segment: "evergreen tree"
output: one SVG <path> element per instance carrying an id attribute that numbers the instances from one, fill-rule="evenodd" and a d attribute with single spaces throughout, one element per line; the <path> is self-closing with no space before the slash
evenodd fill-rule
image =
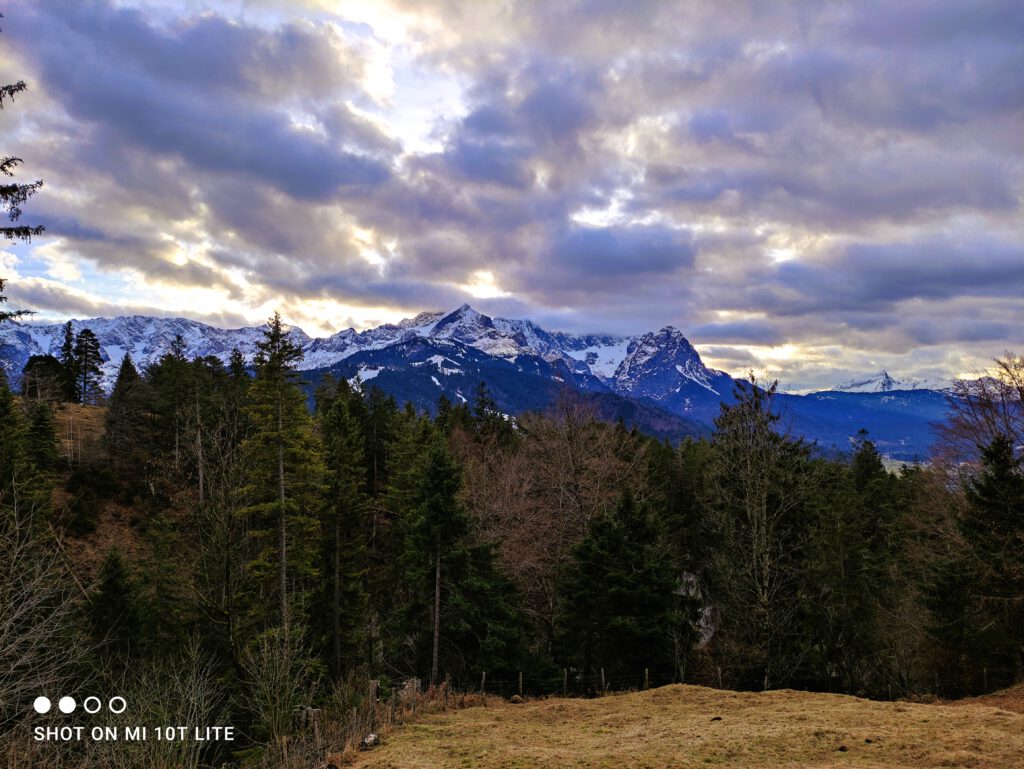
<path id="1" fill-rule="evenodd" d="M 242 491 L 247 471 L 241 449 L 249 432 L 248 407 L 248 390 L 251 381 L 241 352 L 234 348 L 231 353 L 227 369 L 212 379 L 206 407 L 210 411 L 203 421 L 204 460 L 207 466 L 205 504 L 197 505 L 194 510 L 199 542 L 199 557 L 196 566 L 196 597 L 198 609 L 206 621 L 201 626 L 211 649 L 219 656 L 238 665 L 244 656 L 242 632 L 246 607 L 239 602 L 239 593 L 245 585 L 243 549 L 247 538 L 240 511 L 247 501 Z"/>
<path id="2" fill-rule="evenodd" d="M 137 588 L 128 563 L 117 548 L 110 548 L 99 571 L 99 585 L 89 600 L 88 612 L 94 638 L 104 652 L 123 660 L 139 652 L 141 624 Z"/>
<path id="3" fill-rule="evenodd" d="M 52 470 L 57 467 L 59 461 L 58 444 L 52 406 L 44 401 L 38 401 L 30 408 L 28 416 L 28 425 L 26 433 L 26 446 L 29 459 L 37 469 L 45 471 Z"/>
<path id="4" fill-rule="evenodd" d="M 76 334 L 73 353 L 75 364 L 76 386 L 76 394 L 82 404 L 95 404 L 101 396 L 100 381 L 102 359 L 99 341 L 94 332 L 87 328 L 83 328 Z"/>
<path id="5" fill-rule="evenodd" d="M 886 668 L 887 657 L 878 654 L 882 633 L 879 623 L 884 609 L 894 603 L 894 571 L 899 552 L 901 516 L 896 479 L 884 469 L 880 455 L 864 431 L 859 432 L 851 465 L 816 462 L 817 487 L 808 506 L 812 516 L 805 572 L 805 610 L 813 652 L 807 660 L 809 682 L 818 687 L 863 693 L 887 691 L 882 681 L 892 681 Z"/>
<path id="6" fill-rule="evenodd" d="M 391 579 L 377 587 L 378 600 L 389 599 L 397 610 L 392 612 L 387 630 L 389 658 L 400 669 L 439 682 L 444 671 L 457 677 L 468 670 L 511 671 L 524 662 L 523 622 L 514 590 L 508 580 L 496 570 L 491 548 L 473 542 L 470 519 L 460 501 L 462 471 L 449 452 L 443 434 L 427 420 L 403 411 L 394 424 L 398 439 L 391 450 L 392 466 L 386 507 L 395 518 L 385 551 Z"/>
<path id="7" fill-rule="evenodd" d="M 5 496 L 10 493 L 13 484 L 17 481 L 25 481 L 30 468 L 25 442 L 26 429 L 25 420 L 18 402 L 8 386 L 2 367 L 0 367 L 0 502 L 4 501 Z"/>
<path id="8" fill-rule="evenodd" d="M 71 321 L 67 321 L 63 327 L 59 361 L 63 370 L 64 398 L 65 402 L 81 402 L 81 397 L 78 382 L 78 367 L 75 355 L 75 336 Z"/>
<path id="9" fill-rule="evenodd" d="M 779 418 L 772 408 L 778 383 L 762 388 L 753 377 L 737 384 L 734 404 L 722 403 L 713 440 L 714 455 L 710 465 L 707 491 L 714 551 L 709 568 L 711 601 L 719 611 L 720 625 L 715 639 L 718 650 L 736 671 L 745 685 L 759 685 L 767 690 L 793 675 L 804 653 L 803 627 L 795 621 L 799 607 L 798 591 L 802 554 L 807 534 L 806 505 L 816 484 L 808 461 L 809 447 L 780 434 L 776 428 Z"/>
<path id="10" fill-rule="evenodd" d="M 999 436 L 983 449 L 980 472 L 967 483 L 968 507 L 959 525 L 969 548 L 970 569 L 975 576 L 975 623 L 978 628 L 977 647 L 973 657 L 975 663 L 987 660 L 996 666 L 1011 670 L 1015 682 L 1024 681 L 1024 474 L 1011 442 L 1006 436 Z"/>
<path id="11" fill-rule="evenodd" d="M 169 349 L 146 371 L 146 379 L 152 388 L 155 405 L 156 426 L 155 431 L 160 453 L 170 458 L 175 472 L 182 473 L 186 439 L 186 413 L 189 402 L 191 376 L 188 361 L 184 353 L 184 340 L 177 334 Z"/>
<path id="12" fill-rule="evenodd" d="M 687 610 L 690 600 L 684 597 L 678 578 L 657 546 L 656 533 L 648 510 L 637 502 L 627 489 L 613 514 L 593 520 L 584 539 L 573 548 L 571 561 L 565 571 L 560 591 L 562 633 L 560 643 L 566 663 L 588 675 L 602 667 L 611 676 L 638 676 L 644 668 L 651 668 L 663 677 L 675 676 L 680 656 L 694 641 Z"/>
<path id="13" fill-rule="evenodd" d="M 22 205 L 41 188 L 44 183 L 40 180 L 28 183 L 20 183 L 12 182 L 0 185 L 0 204 L 6 211 L 9 220 L 13 223 L 17 222 L 22 214 Z M 0 233 L 6 240 L 20 240 L 27 241 L 44 231 L 44 227 L 13 224 L 0 227 Z M 15 95 L 26 90 L 27 86 L 23 80 L 0 86 L 0 109 L 3 109 L 5 100 L 13 100 Z M 15 168 L 23 163 L 21 158 L 4 155 L 0 159 L 0 174 L 7 177 L 13 177 Z M 0 323 L 23 316 L 28 313 L 27 309 L 13 311 L 0 309 Z M 0 306 L 7 302 L 4 293 L 7 279 L 0 277 Z"/>
<path id="14" fill-rule="evenodd" d="M 121 362 L 115 384 L 108 402 L 105 420 L 104 445 L 112 465 L 122 478 L 139 477 L 147 453 L 149 432 L 148 415 L 150 407 L 148 387 L 137 370 L 129 354 L 125 354 Z"/>
<path id="15" fill-rule="evenodd" d="M 352 403 L 362 397 L 351 390 L 346 380 L 340 380 L 326 410 L 321 416 L 320 426 L 325 448 L 329 502 L 325 511 L 323 531 L 323 594 L 320 602 L 324 609 L 321 615 L 328 620 L 324 635 L 330 640 L 326 646 L 332 670 L 336 676 L 361 661 L 367 617 L 367 596 L 364 584 L 364 574 L 367 563 L 368 522 L 364 454 L 365 441 L 359 421 L 352 413 Z"/>
<path id="16" fill-rule="evenodd" d="M 268 324 L 254 360 L 256 375 L 248 391 L 251 432 L 242 447 L 248 479 L 242 491 L 247 505 L 240 513 L 246 518 L 253 547 L 247 566 L 249 576 L 248 611 L 257 631 L 278 625 L 285 630 L 302 619 L 301 612 L 316 576 L 316 545 L 324 472 L 321 451 L 296 370 L 303 353 L 289 338 L 277 313 Z"/>

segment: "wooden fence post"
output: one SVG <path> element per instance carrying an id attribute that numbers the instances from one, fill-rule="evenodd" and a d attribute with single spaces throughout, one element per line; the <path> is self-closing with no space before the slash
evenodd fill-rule
<path id="1" fill-rule="evenodd" d="M 601 680 L 601 687 L 602 695 L 606 690 L 606 685 L 605 672 L 603 666 L 600 670 Z"/>
<path id="2" fill-rule="evenodd" d="M 644 688 L 646 691 L 649 687 L 649 669 L 645 667 L 644 672 Z"/>
<path id="3" fill-rule="evenodd" d="M 522 671 L 519 671 L 518 678 L 518 692 L 520 697 L 524 696 L 523 695 L 523 675 Z"/>
<path id="4" fill-rule="evenodd" d="M 482 673 L 480 689 L 480 694 L 483 695 L 485 691 L 486 671 L 483 671 Z"/>
<path id="5" fill-rule="evenodd" d="M 563 669 L 563 697 L 567 696 L 567 684 L 568 680 L 567 669 Z"/>
<path id="6" fill-rule="evenodd" d="M 718 666 L 717 670 L 718 674 L 718 688 L 721 689 L 722 687 L 722 673 L 721 666 Z"/>

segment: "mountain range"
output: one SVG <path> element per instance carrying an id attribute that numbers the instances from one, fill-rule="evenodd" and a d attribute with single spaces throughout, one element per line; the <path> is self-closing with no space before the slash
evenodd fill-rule
<path id="1" fill-rule="evenodd" d="M 303 349 L 305 374 L 311 389 L 327 374 L 377 387 L 424 410 L 434 410 L 441 393 L 454 402 L 471 401 L 479 381 L 485 381 L 500 410 L 509 414 L 546 408 L 567 389 L 590 401 L 601 417 L 623 420 L 651 434 L 668 439 L 708 433 L 722 403 L 732 401 L 735 382 L 729 374 L 707 367 L 691 343 L 673 326 L 636 336 L 585 335 L 546 331 L 528 320 L 492 318 L 464 305 L 451 312 L 433 312 L 363 331 L 348 329 L 317 339 L 292 326 L 290 336 Z M 846 450 L 857 431 L 864 427 L 883 453 L 895 459 L 926 458 L 932 439 L 932 424 L 945 418 L 947 383 L 897 380 L 884 371 L 819 392 L 801 395 L 779 393 L 776 402 L 788 432 L 817 442 L 820 448 Z M 262 326 L 225 330 L 187 319 L 129 316 L 71 321 L 74 331 L 88 327 L 98 336 L 102 348 L 104 385 L 109 388 L 126 352 L 142 368 L 156 361 L 179 335 L 190 355 L 215 356 L 226 361 L 234 347 L 250 360 L 262 335 Z M 9 375 L 18 373 L 31 355 L 56 354 L 63 337 L 62 324 L 11 323 L 0 326 L 0 359 Z"/>

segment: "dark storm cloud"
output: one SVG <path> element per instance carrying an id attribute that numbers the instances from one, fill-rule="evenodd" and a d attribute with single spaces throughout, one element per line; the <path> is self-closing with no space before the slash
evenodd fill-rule
<path id="1" fill-rule="evenodd" d="M 591 279 L 601 281 L 620 279 L 624 276 L 641 276 L 645 277 L 670 274 L 693 265 L 696 252 L 691 233 L 662 227 L 637 225 L 628 227 L 572 227 L 555 240 L 550 257 L 552 265 L 563 270 L 571 276 L 586 276 Z"/>
<path id="2" fill-rule="evenodd" d="M 931 240 L 914 243 L 878 244 L 855 244 L 815 261 L 792 261 L 781 264 L 777 269 L 775 282 L 781 289 L 774 297 L 772 311 L 779 314 L 807 314 L 844 308 L 851 311 L 887 308 L 905 300 L 946 300 L 964 296 L 985 297 L 1024 296 L 1024 248 L 979 238 L 976 242 L 962 244 Z"/>
<path id="3" fill-rule="evenodd" d="M 295 126 L 285 110 L 268 100 L 261 102 L 256 96 L 290 97 L 326 93 L 351 81 L 331 43 L 312 30 L 290 24 L 273 32 L 231 24 L 216 16 L 201 16 L 177 27 L 162 28 L 135 10 L 114 8 L 105 3 L 43 4 L 35 21 L 37 55 L 45 89 L 74 117 L 102 128 L 104 142 L 132 146 L 146 152 L 182 158 L 196 173 L 225 172 L 245 176 L 275 187 L 298 199 L 323 200 L 346 188 L 380 184 L 391 174 L 386 162 L 339 148 L 313 131 Z M 349 55 L 354 69 L 359 58 Z M 331 127 L 345 126 L 335 118 Z"/>

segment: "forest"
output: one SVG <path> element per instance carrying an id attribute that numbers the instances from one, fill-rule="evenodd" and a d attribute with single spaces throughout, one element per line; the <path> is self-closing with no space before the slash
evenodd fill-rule
<path id="1" fill-rule="evenodd" d="M 358 382 L 323 380 L 311 396 L 297 373 L 301 355 L 276 316 L 268 322 L 255 359 L 187 358 L 180 340 L 143 372 L 126 355 L 110 394 L 98 387 L 98 353 L 91 333 L 68 334 L 59 357 L 38 356 L 0 385 L 0 747 L 27 767 L 75 754 L 76 766 L 282 766 L 312 736 L 300 714 L 314 708 L 324 723 L 342 723 L 371 697 L 386 699 L 410 684 L 431 691 L 590 695 L 681 681 L 749 691 L 785 687 L 889 699 L 926 693 L 954 698 L 1024 681 L 1024 475 L 1021 464 L 1024 359 L 1007 352 L 989 377 L 956 385 L 937 455 L 928 463 L 891 470 L 862 431 L 846 456 L 826 456 L 788 432 L 772 404 L 777 385 L 751 378 L 739 385 L 735 404 L 723 406 L 710 439 L 661 443 L 623 425 L 603 422 L 569 392 L 545 414 L 501 415 L 481 382 L 472 403 L 440 402 L 432 417 Z M 27 735 L 34 696 L 67 693 L 120 694 L 138 723 L 231 724 L 239 735 L 233 743 L 123 744 L 110 749 L 32 744 Z"/>

